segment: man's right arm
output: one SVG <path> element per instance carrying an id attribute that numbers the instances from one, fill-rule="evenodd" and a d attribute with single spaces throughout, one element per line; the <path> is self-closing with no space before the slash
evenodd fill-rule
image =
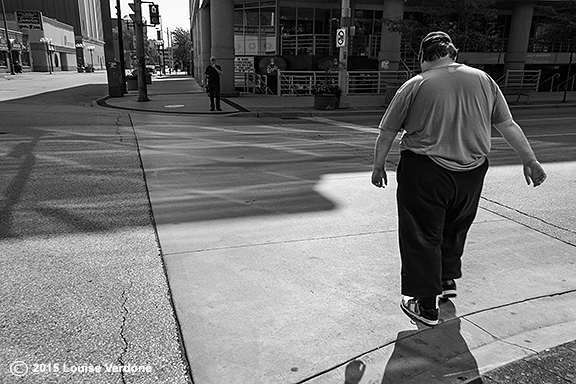
<path id="1" fill-rule="evenodd" d="M 372 176 L 372 184 L 377 187 L 385 187 L 388 181 L 385 166 L 386 160 L 397 134 L 397 132 L 381 129 L 375 144 L 374 155 L 374 160 Z"/>
<path id="2" fill-rule="evenodd" d="M 536 157 L 527 139 L 519 125 L 512 119 L 493 125 L 502 135 L 506 141 L 514 150 L 520 158 L 524 167 L 524 174 L 527 184 L 530 184 L 530 179 L 535 187 L 543 183 L 546 178 L 546 174 Z"/>

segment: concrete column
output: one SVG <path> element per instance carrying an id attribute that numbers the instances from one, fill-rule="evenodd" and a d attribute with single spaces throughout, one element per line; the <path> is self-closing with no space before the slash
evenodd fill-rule
<path id="1" fill-rule="evenodd" d="M 211 18 L 210 13 L 211 13 L 209 8 L 203 8 L 199 10 L 199 30 L 200 40 L 199 38 L 200 46 L 199 74 L 199 78 L 203 83 L 205 70 L 210 64 L 209 59 L 211 55 Z"/>
<path id="2" fill-rule="evenodd" d="M 223 73 L 221 80 L 221 92 L 223 96 L 227 96 L 236 95 L 234 80 L 234 60 L 235 56 L 234 43 L 234 0 L 210 0 L 210 7 L 211 33 L 211 55 L 217 59 L 217 63 L 222 67 Z"/>
<path id="3" fill-rule="evenodd" d="M 514 5 L 508 41 L 507 51 L 505 55 L 505 71 L 509 69 L 516 70 L 523 70 L 527 57 L 527 49 L 529 41 L 531 25 L 534 9 L 534 3 L 531 2 L 517 1 Z"/>
<path id="4" fill-rule="evenodd" d="M 401 38 L 400 34 L 395 32 L 393 33 L 388 31 L 386 25 L 383 25 L 382 29 L 380 46 L 380 50 L 378 55 L 379 67 L 380 70 L 385 70 L 398 71 L 400 62 Z M 404 0 L 383 0 L 383 18 L 403 18 L 404 8 Z M 388 62 L 388 68 L 383 67 L 383 63 Z"/>

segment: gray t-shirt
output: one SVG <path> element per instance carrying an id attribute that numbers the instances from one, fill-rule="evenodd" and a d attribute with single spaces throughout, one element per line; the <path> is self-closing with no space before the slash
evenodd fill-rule
<path id="1" fill-rule="evenodd" d="M 506 101 L 495 81 L 483 71 L 461 64 L 456 63 L 430 69 L 406 81 L 395 95 L 379 124 L 380 129 L 396 132 L 404 130 L 400 145 L 400 150 L 410 150 L 418 154 L 426 155 L 442 167 L 455 171 L 464 171 L 473 169 L 483 164 L 490 150 L 491 144 L 490 139 L 492 125 L 510 120 L 512 117 Z"/>

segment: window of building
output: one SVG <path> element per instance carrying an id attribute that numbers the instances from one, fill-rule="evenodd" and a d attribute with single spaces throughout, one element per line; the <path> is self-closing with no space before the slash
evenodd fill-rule
<path id="1" fill-rule="evenodd" d="M 264 1 L 245 4 L 239 4 L 235 5 L 234 17 L 235 49 L 235 54 L 239 56 L 246 55 L 272 55 L 276 54 L 276 1 Z"/>
<path id="2" fill-rule="evenodd" d="M 7 51 L 0 51 L 0 66 L 3 67 L 7 67 Z"/>

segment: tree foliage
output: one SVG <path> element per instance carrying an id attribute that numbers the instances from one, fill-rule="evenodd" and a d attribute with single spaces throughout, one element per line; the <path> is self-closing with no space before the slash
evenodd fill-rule
<path id="1" fill-rule="evenodd" d="M 191 61 L 192 57 L 192 49 L 193 47 L 191 38 L 191 34 L 190 30 L 179 27 L 172 32 L 172 43 L 174 59 L 176 61 L 181 61 L 185 66 Z"/>
<path id="2" fill-rule="evenodd" d="M 540 24 L 541 32 L 537 37 L 540 42 L 549 43 L 567 41 L 576 42 L 576 0 L 565 0 L 555 6 L 537 6 L 537 13 L 542 13 L 544 17 Z"/>
<path id="3" fill-rule="evenodd" d="M 419 42 L 426 33 L 437 30 L 442 30 L 451 36 L 456 47 L 462 48 L 471 44 L 484 44 L 494 38 L 498 32 L 496 28 L 497 10 L 495 6 L 495 0 L 423 0 L 419 10 L 420 14 L 416 17 L 412 16 L 405 19 L 388 19 L 384 20 L 390 31 L 400 33 L 404 39 L 412 42 L 412 46 L 416 49 Z"/>

